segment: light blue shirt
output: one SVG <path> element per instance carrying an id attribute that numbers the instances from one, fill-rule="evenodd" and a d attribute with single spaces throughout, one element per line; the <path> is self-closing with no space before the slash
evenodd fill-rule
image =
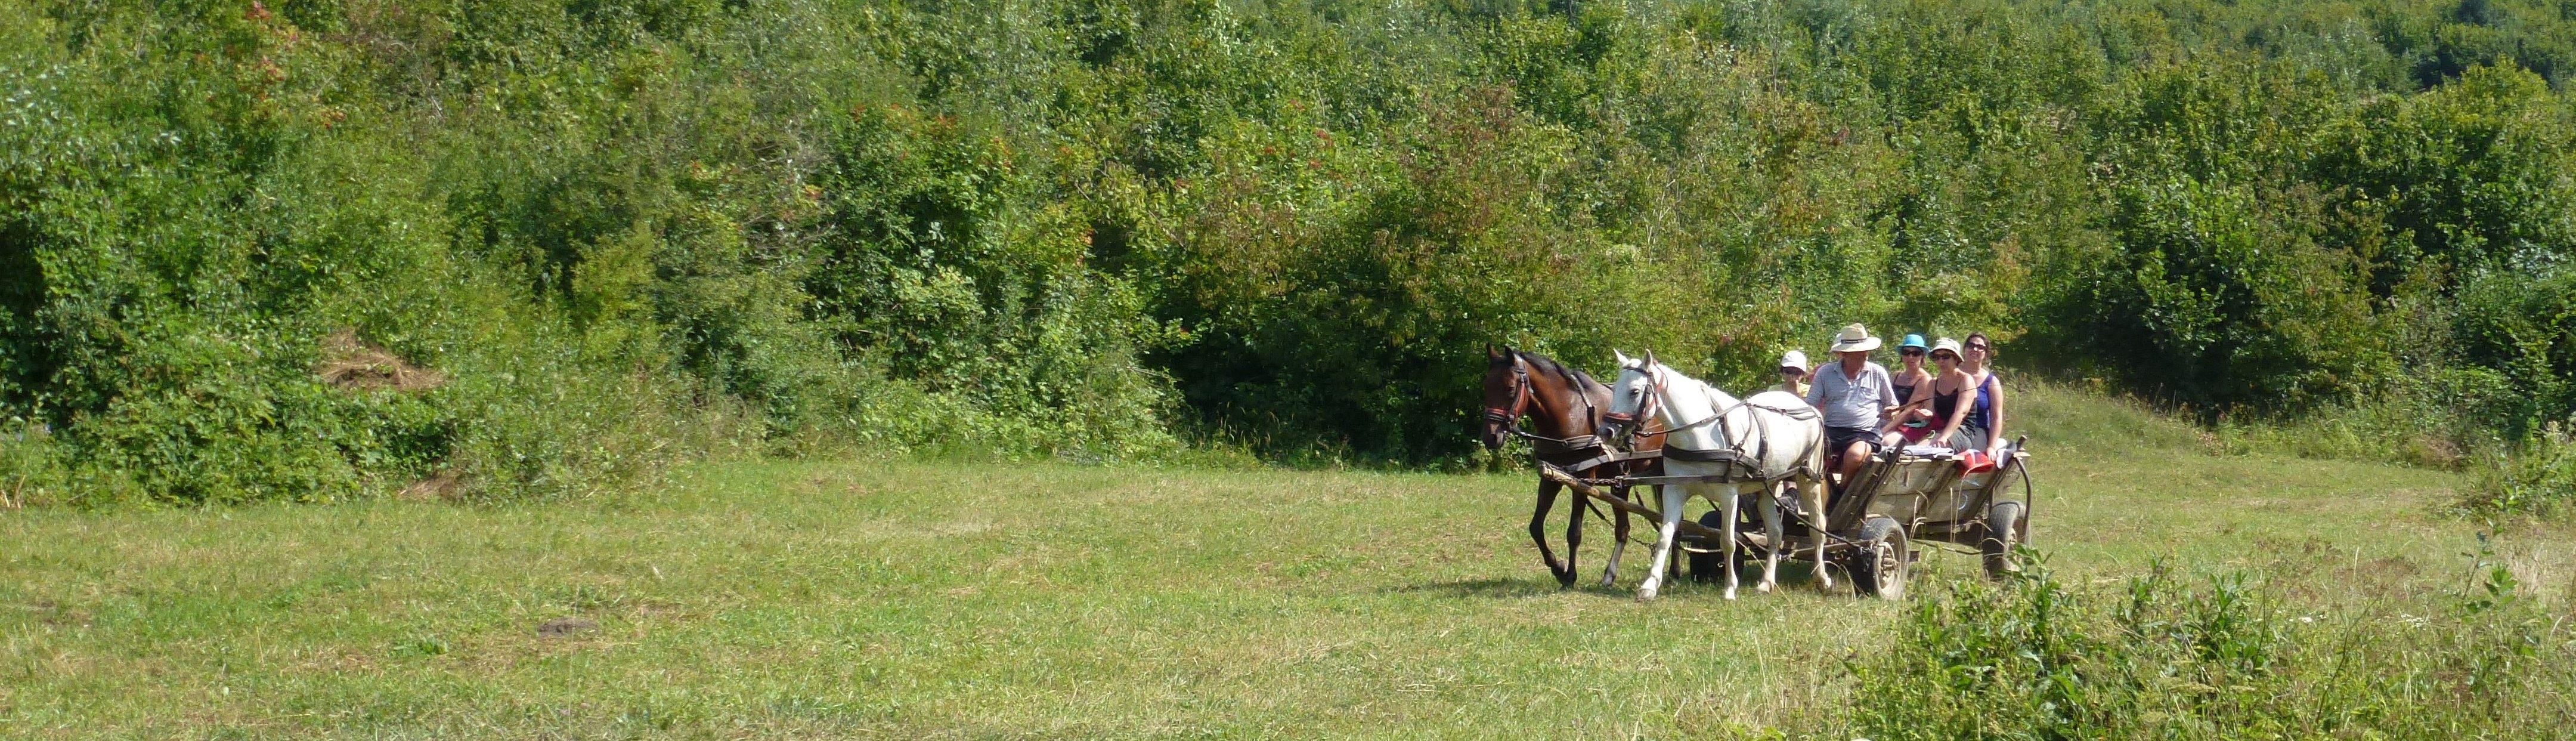
<path id="1" fill-rule="evenodd" d="M 1824 365 L 1816 371 L 1807 401 L 1821 412 L 1824 425 L 1828 427 L 1876 429 L 1881 425 L 1885 407 L 1897 403 L 1889 374 L 1883 367 L 1873 362 L 1866 362 L 1857 378 L 1847 376 L 1842 363 L 1838 360 Z"/>

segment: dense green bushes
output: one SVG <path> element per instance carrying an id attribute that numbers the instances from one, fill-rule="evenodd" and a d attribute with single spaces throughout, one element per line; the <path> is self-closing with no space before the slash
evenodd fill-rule
<path id="1" fill-rule="evenodd" d="M 2124 594 L 2068 585 L 2041 567 L 2006 585 L 1961 584 L 1946 595 L 1921 600 L 1898 628 L 1894 646 L 1854 665 L 1849 732 L 1874 739 L 2232 738 L 2483 738 L 2555 734 L 2570 709 L 2562 699 L 2576 676 L 2567 670 L 2567 633 L 2520 586 L 2507 565 L 2481 560 L 2470 584 L 2438 605 L 2406 595 L 2322 595 L 2280 585 L 2308 577 L 2329 577 L 2340 590 L 2404 589 L 2379 573 L 2292 564 L 2275 571 L 2268 585 L 2231 572 L 2199 579 L 2161 567 L 2128 582 Z M 2502 698 L 2553 698 L 2539 703 Z"/>
<path id="2" fill-rule="evenodd" d="M 1467 451 L 1480 350 L 1506 341 L 1600 368 L 1612 348 L 1645 349 L 1736 386 L 1758 382 L 1769 359 L 1843 324 L 2005 338 L 2005 364 L 2097 377 L 2238 421 L 2343 409 L 2395 409 L 2366 445 L 2455 449 L 2521 439 L 2575 409 L 2576 111 L 2563 91 L 2576 12 L 2561 4 L 1845 1 L 1423 4 L 1064 0 L 1027 4 L 638 0 L 20 2 L 0 22 L 0 415 L 38 434 L 0 444 L 30 490 L 173 500 L 328 497 L 456 475 L 467 492 L 579 492 L 705 449 L 863 444 L 1098 458 L 1154 455 L 1201 435 L 1270 451 L 1429 462 Z M 343 332 L 447 380 L 431 389 L 354 389 L 319 378 L 325 339 Z"/>

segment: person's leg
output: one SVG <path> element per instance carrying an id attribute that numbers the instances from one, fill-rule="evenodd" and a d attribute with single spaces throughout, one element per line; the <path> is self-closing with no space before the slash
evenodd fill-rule
<path id="1" fill-rule="evenodd" d="M 1987 437 L 1985 429 L 1969 426 L 1963 426 L 1955 430 L 1949 441 L 1952 448 L 1957 451 L 1984 450 L 1987 444 Z"/>
<path id="2" fill-rule="evenodd" d="M 1865 437 L 1850 442 L 1843 449 L 1838 469 L 1842 485 L 1849 485 L 1857 471 L 1869 456 L 1870 447 Z"/>

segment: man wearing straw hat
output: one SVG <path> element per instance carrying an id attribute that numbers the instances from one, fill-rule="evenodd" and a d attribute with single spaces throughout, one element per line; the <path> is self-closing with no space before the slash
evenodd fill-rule
<path id="1" fill-rule="evenodd" d="M 1843 328 L 1830 349 L 1838 356 L 1838 361 L 1815 370 L 1807 400 L 1822 413 L 1828 455 L 1838 459 L 1832 466 L 1839 475 L 1839 482 L 1848 482 L 1879 444 L 1877 430 L 1882 426 L 1886 412 L 1898 403 L 1887 370 L 1868 359 L 1869 352 L 1881 346 L 1881 340 L 1870 335 L 1863 324 L 1854 323 Z"/>

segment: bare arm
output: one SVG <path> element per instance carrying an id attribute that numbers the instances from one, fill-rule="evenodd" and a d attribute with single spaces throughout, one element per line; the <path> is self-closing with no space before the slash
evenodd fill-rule
<path id="1" fill-rule="evenodd" d="M 1967 415 L 1973 411 L 1975 386 L 1969 383 L 1964 373 L 1958 373 L 1959 379 L 1958 389 L 1953 393 L 1961 396 L 1953 411 L 1938 433 L 1937 440 L 1947 440 L 1963 423 Z"/>
<path id="2" fill-rule="evenodd" d="M 1878 381 L 1878 426 L 1885 427 L 1890 422 L 1896 422 L 1896 404 L 1905 399 L 1896 399 L 1896 383 L 1887 380 L 1892 377 L 1888 370 L 1879 370 L 1874 381 Z"/>
<path id="3" fill-rule="evenodd" d="M 1906 400 L 1896 398 L 1892 385 L 1893 373 L 1884 373 L 1878 381 L 1883 398 L 1892 403 L 1881 406 L 1882 423 L 1878 430 L 1881 435 L 1894 431 L 1903 418 L 1900 413 L 1905 407 Z"/>
<path id="4" fill-rule="evenodd" d="M 1930 402 L 1934 395 L 1932 388 L 1933 380 L 1929 374 L 1917 373 L 1907 376 L 1910 381 L 1907 399 L 1899 400 L 1900 404 L 1890 414 L 1881 430 L 1882 435 L 1897 430 L 1909 420 L 1918 415 L 1928 416 L 1928 412 L 1922 411 Z"/>
<path id="5" fill-rule="evenodd" d="M 1987 382 L 1992 384 L 1991 393 L 1992 402 L 1991 413 L 1992 428 L 1989 432 L 1989 453 L 1999 450 L 2003 443 L 2005 426 L 2005 394 L 1998 378 L 1989 372 Z"/>
<path id="6" fill-rule="evenodd" d="M 1909 384 L 1908 398 L 1900 400 L 1900 409 L 1908 409 L 1928 405 L 1933 397 L 1931 386 L 1933 382 L 1932 376 L 1928 373 L 1916 373 L 1906 376 L 1915 383 Z"/>

